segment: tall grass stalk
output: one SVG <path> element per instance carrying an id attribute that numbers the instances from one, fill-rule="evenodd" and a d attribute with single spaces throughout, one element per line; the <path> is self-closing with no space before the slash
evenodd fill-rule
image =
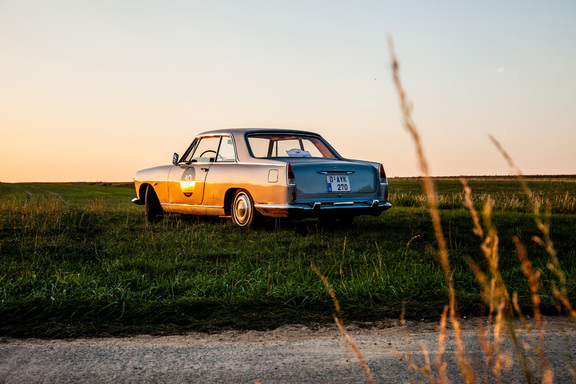
<path id="1" fill-rule="evenodd" d="M 489 197 L 483 200 L 481 220 L 473 202 L 472 192 L 467 182 L 462 179 L 464 205 L 468 210 L 472 218 L 473 230 L 480 240 L 480 246 L 488 268 L 484 272 L 477 262 L 468 257 L 468 263 L 480 286 L 483 298 L 488 307 L 487 322 L 487 330 L 481 325 L 479 331 L 480 340 L 485 353 L 484 380 L 485 384 L 493 379 L 497 383 L 503 383 L 502 370 L 510 358 L 502 348 L 504 340 L 503 335 L 506 330 L 515 348 L 517 359 L 527 383 L 537 381 L 543 383 L 552 383 L 554 376 L 544 350 L 545 333 L 540 310 L 540 271 L 535 270 L 526 255 L 526 250 L 517 236 L 513 239 L 523 272 L 529 283 L 533 309 L 538 335 L 538 341 L 532 336 L 531 328 L 523 318 L 521 323 L 531 342 L 529 346 L 521 340 L 513 322 L 514 313 L 522 316 L 517 293 L 510 294 L 499 267 L 499 239 L 496 228 L 492 225 L 492 215 L 494 200 Z M 437 366 L 438 378 L 431 373 L 431 367 L 427 351 L 423 349 L 424 366 L 420 367 L 413 363 L 410 357 L 410 350 L 407 344 L 406 358 L 409 368 L 421 374 L 431 382 L 447 383 L 448 379 L 445 373 L 446 367 L 442 360 L 445 346 L 446 319 L 447 313 L 453 328 L 457 349 L 456 356 L 463 381 L 467 383 L 477 382 L 477 374 L 467 355 L 461 335 L 455 292 L 449 258 L 447 243 L 443 233 L 435 189 L 416 126 L 412 118 L 412 107 L 408 101 L 400 80 L 398 63 L 395 55 L 392 39 L 388 39 L 392 67 L 392 74 L 400 102 L 404 127 L 409 133 L 415 145 L 418 163 L 422 174 L 422 186 L 427 203 L 437 244 L 439 261 L 443 270 L 448 292 L 449 306 L 444 310 L 441 320 Z M 490 136 L 493 143 L 515 171 L 542 237 L 533 236 L 533 240 L 544 247 L 550 258 L 548 267 L 558 279 L 558 284 L 553 280 L 553 294 L 573 318 L 576 318 L 576 312 L 572 307 L 567 294 L 565 275 L 560 265 L 555 248 L 550 236 L 550 222 L 551 210 L 549 204 L 543 220 L 540 213 L 541 200 L 532 192 L 522 174 L 497 140 Z M 538 361 L 535 373 L 532 369 L 531 352 L 536 353 Z M 400 320 L 404 325 L 404 309 Z M 406 331 L 406 341 L 409 345 L 409 339 Z"/>
<path id="2" fill-rule="evenodd" d="M 538 200 L 534 198 L 534 193 L 529 187 L 521 171 L 516 165 L 511 157 L 494 137 L 490 136 L 490 138 L 502 155 L 507 161 L 509 165 L 515 172 L 524 192 L 532 204 L 535 222 L 542 234 L 543 239 L 536 236 L 532 238 L 536 243 L 542 245 L 550 256 L 550 262 L 547 267 L 558 277 L 559 286 L 554 282 L 553 294 L 564 306 L 572 318 L 576 319 L 576 310 L 573 309 L 568 297 L 566 286 L 566 279 L 565 274 L 560 265 L 554 245 L 550 235 L 550 207 L 547 208 L 544 220 L 542 219 L 540 211 L 540 204 Z"/>
<path id="3" fill-rule="evenodd" d="M 439 258 L 445 277 L 449 300 L 449 318 L 453 327 L 458 351 L 458 362 L 463 379 L 466 383 L 470 383 L 474 382 L 475 376 L 475 371 L 467 356 L 466 349 L 461 337 L 460 324 L 457 313 L 456 296 L 452 279 L 447 244 L 443 232 L 438 208 L 435 196 L 435 192 L 434 183 L 430 175 L 428 163 L 424 155 L 424 151 L 416 125 L 412 117 L 412 107 L 409 102 L 402 86 L 399 74 L 399 67 L 391 37 L 389 37 L 388 43 L 392 64 L 392 73 L 395 86 L 399 97 L 403 120 L 404 127 L 409 133 L 415 145 L 417 158 L 420 170 L 423 176 L 422 180 L 423 188 L 427 198 L 433 228 L 438 247 Z"/>
<path id="4" fill-rule="evenodd" d="M 509 333 L 517 352 L 518 360 L 527 383 L 533 382 L 533 375 L 527 364 L 525 351 L 519 342 L 512 320 L 513 315 L 512 310 L 510 296 L 499 268 L 498 244 L 499 240 L 496 230 L 491 221 L 491 204 L 486 204 L 483 211 L 484 230 L 483 231 L 476 212 L 470 201 L 470 189 L 465 180 L 462 180 L 467 197 L 465 204 L 470 211 L 474 225 L 474 231 L 481 240 L 481 248 L 488 263 L 488 273 L 484 273 L 478 265 L 470 259 L 469 263 L 483 291 L 484 301 L 489 305 L 488 318 L 488 328 L 492 333 L 487 335 L 483 328 L 480 334 L 486 357 L 485 374 L 485 383 L 488 379 L 491 365 L 493 364 L 492 371 L 498 384 L 502 382 L 501 372 L 504 355 L 500 348 L 502 341 L 502 331 L 504 327 L 508 328 Z"/>
<path id="5" fill-rule="evenodd" d="M 325 285 L 333 301 L 337 314 L 334 318 L 335 323 L 338 327 L 341 334 L 345 339 L 355 353 L 356 357 L 361 364 L 364 370 L 363 373 L 367 381 L 372 384 L 376 384 L 371 374 L 370 368 L 366 362 L 360 350 L 356 345 L 353 340 L 345 329 L 343 320 L 341 314 L 340 305 L 337 298 L 335 293 L 330 284 L 328 280 L 318 269 L 313 263 L 311 267 L 317 275 L 322 281 Z"/>

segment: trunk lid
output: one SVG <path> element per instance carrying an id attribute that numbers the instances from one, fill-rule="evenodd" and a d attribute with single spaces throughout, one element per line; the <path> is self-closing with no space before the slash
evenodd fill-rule
<path id="1" fill-rule="evenodd" d="M 295 179 L 297 198 L 311 198 L 350 197 L 364 197 L 375 194 L 378 189 L 379 177 L 378 170 L 371 163 L 345 160 L 337 160 L 313 159 L 308 158 L 304 159 L 290 160 Z"/>

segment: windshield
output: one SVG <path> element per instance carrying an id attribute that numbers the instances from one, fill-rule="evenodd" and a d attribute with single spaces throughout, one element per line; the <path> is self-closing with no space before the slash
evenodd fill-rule
<path id="1" fill-rule="evenodd" d="M 261 158 L 290 157 L 334 158 L 337 158 L 336 154 L 332 152 L 328 146 L 319 138 L 314 136 L 287 134 L 250 134 L 247 138 L 250 149 L 254 157 Z"/>

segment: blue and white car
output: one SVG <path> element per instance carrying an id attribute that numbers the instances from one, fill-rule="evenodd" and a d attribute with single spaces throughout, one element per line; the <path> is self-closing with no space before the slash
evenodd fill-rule
<path id="1" fill-rule="evenodd" d="M 141 170 L 135 174 L 134 179 L 137 197 L 132 202 L 146 207 L 146 213 L 149 221 L 157 221 L 166 213 L 174 213 L 231 217 L 234 223 L 243 227 L 250 227 L 263 217 L 317 217 L 324 221 L 339 224 L 350 224 L 356 215 L 378 215 L 392 206 L 388 201 L 388 183 L 383 164 L 344 158 L 318 134 L 300 130 L 274 129 L 237 128 L 208 131 L 199 134 L 182 155 L 174 154 L 172 164 Z"/>

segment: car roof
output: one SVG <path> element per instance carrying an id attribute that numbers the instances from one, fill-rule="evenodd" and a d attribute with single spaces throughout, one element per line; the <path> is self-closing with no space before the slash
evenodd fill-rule
<path id="1" fill-rule="evenodd" d="M 249 134 L 255 133 L 268 134 L 306 135 L 320 138 L 337 157 L 341 159 L 342 157 L 331 145 L 324 140 L 320 134 L 314 132 L 301 130 L 273 128 L 228 128 L 226 129 L 219 129 L 207 131 L 200 133 L 196 137 L 216 136 L 223 135 L 230 135 L 236 139 L 236 145 L 237 155 L 240 160 L 254 159 L 251 152 L 248 147 L 246 137 Z"/>
<path id="2" fill-rule="evenodd" d="M 206 131 L 197 135 L 200 136 L 218 135 L 225 134 L 231 134 L 235 135 L 239 134 L 258 133 L 277 133 L 298 134 L 302 134 L 320 136 L 318 133 L 307 131 L 291 129 L 267 128 L 229 128 L 225 129 L 221 129 Z"/>

